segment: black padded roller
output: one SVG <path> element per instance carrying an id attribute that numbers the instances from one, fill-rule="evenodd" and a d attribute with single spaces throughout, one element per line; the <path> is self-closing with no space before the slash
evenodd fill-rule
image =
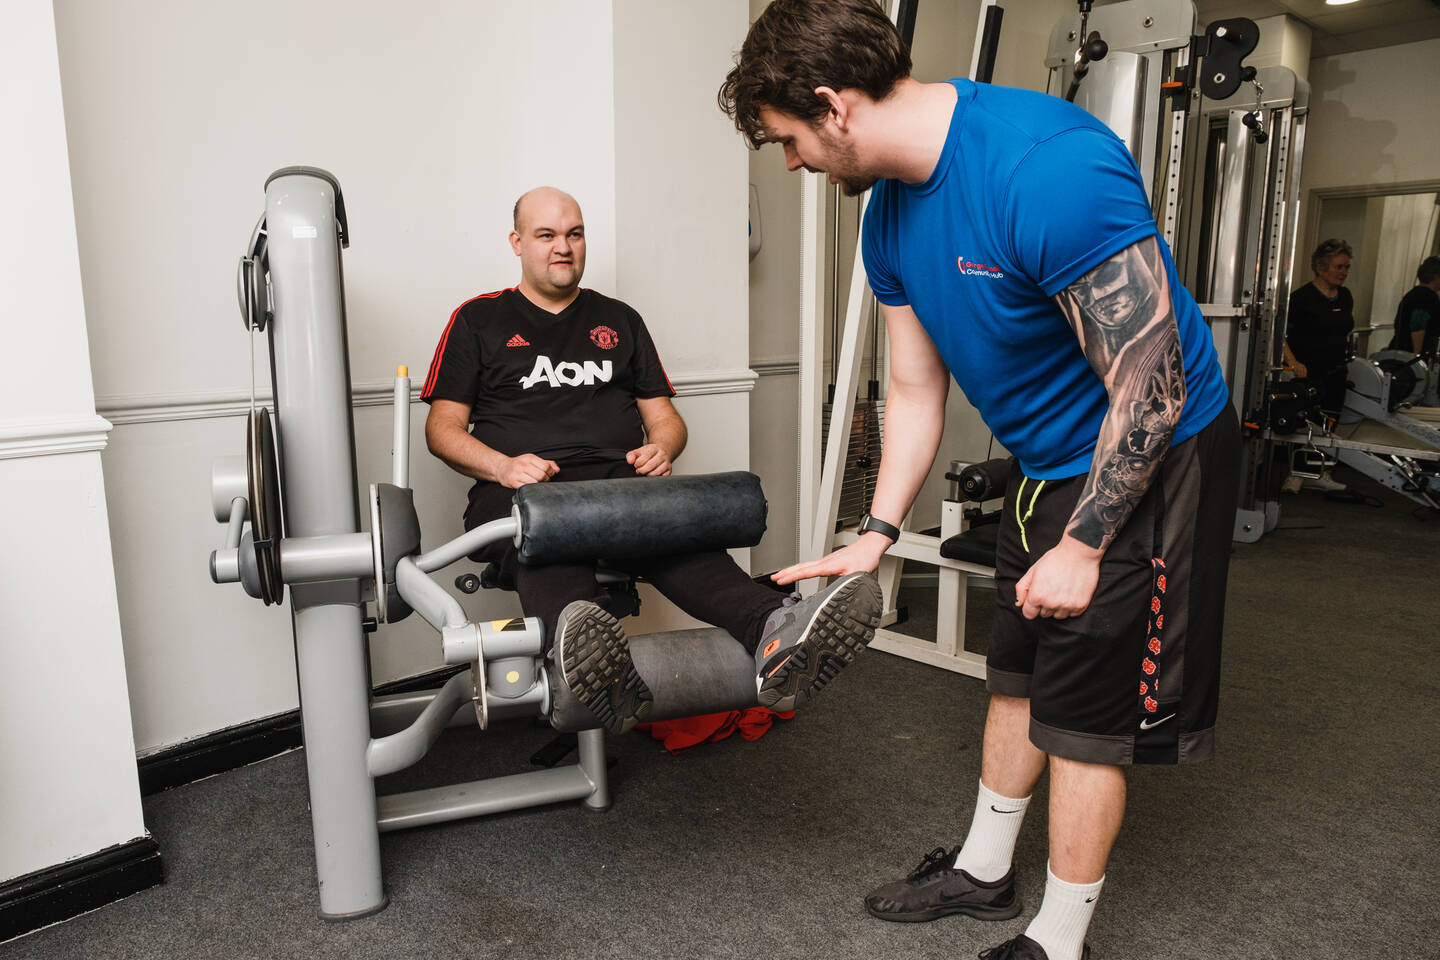
<path id="1" fill-rule="evenodd" d="M 958 481 L 962 496 L 966 499 L 978 502 L 1003 497 L 1013 472 L 1018 468 L 1017 460 L 1011 458 L 998 458 L 970 465 L 963 469 L 958 476 L 952 477 Z"/>
<path id="2" fill-rule="evenodd" d="M 708 475 L 527 484 L 517 490 L 514 499 L 520 518 L 519 562 L 533 565 L 593 560 L 598 558 L 623 559 L 752 546 L 760 542 L 766 528 L 767 505 L 757 476 L 738 471 Z"/>

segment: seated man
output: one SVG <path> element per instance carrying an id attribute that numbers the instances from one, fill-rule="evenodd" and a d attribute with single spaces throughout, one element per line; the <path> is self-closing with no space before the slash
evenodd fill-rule
<path id="1" fill-rule="evenodd" d="M 670 399 L 674 394 L 643 321 L 633 308 L 580 285 L 586 249 L 583 219 L 577 201 L 559 190 L 542 186 L 517 200 L 509 240 L 523 271 L 517 287 L 471 298 L 455 310 L 439 342 L 421 396 L 432 405 L 425 427 L 428 449 L 452 468 L 475 480 L 464 517 L 466 530 L 510 514 L 513 489 L 531 483 L 668 475 L 687 440 L 686 427 Z M 617 563 L 619 567 L 650 582 L 689 615 L 725 629 L 755 657 L 759 703 L 782 712 L 813 696 L 872 638 L 882 607 L 880 588 L 871 574 L 849 574 L 809 599 L 798 600 L 756 583 L 722 550 Z M 598 605 L 594 564 L 531 566 L 516 563 L 511 543 L 487 546 L 478 557 L 511 570 L 524 612 L 540 618 L 567 686 L 613 733 L 628 730 L 647 713 L 653 696 L 636 672 L 620 625 Z"/>

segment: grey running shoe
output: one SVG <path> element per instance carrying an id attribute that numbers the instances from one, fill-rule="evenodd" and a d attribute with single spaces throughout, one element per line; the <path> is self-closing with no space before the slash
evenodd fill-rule
<path id="1" fill-rule="evenodd" d="M 1040 944 L 1022 934 L 995 947 L 985 950 L 978 954 L 979 960 L 1049 960 L 1049 956 Z M 1087 960 L 1090 956 L 1090 946 L 1084 943 L 1080 960 Z"/>
<path id="2" fill-rule="evenodd" d="M 798 701 L 812 699 L 869 643 L 880 620 L 883 604 L 881 589 L 872 573 L 851 573 L 810 597 L 777 609 L 768 618 L 755 654 L 758 703 L 780 712 L 794 709 Z"/>
<path id="3" fill-rule="evenodd" d="M 554 660 L 560 665 L 564 682 L 578 700 L 587 707 L 609 732 L 619 734 L 627 732 L 650 711 L 653 695 L 635 669 L 624 633 L 618 621 L 595 603 L 587 601 L 574 601 L 565 607 L 558 618 Z"/>
<path id="4" fill-rule="evenodd" d="M 957 846 L 949 850 L 937 846 L 905 879 L 883 885 L 865 897 L 866 910 L 872 915 L 883 920 L 899 922 L 923 922 L 954 914 L 962 914 L 985 920 L 1005 920 L 1017 916 L 1022 908 L 1014 886 L 1014 867 L 999 881 L 982 882 L 952 865 L 961 848 Z M 1010 954 L 996 954 L 996 960 Z"/>

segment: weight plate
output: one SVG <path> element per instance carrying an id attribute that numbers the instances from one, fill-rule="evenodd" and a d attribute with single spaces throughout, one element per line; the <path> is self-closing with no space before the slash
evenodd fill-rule
<path id="1" fill-rule="evenodd" d="M 486 678 L 486 665 L 483 654 L 471 664 L 471 669 L 474 686 L 474 707 L 478 725 L 481 730 L 488 730 L 488 702 Z"/>
<path id="2" fill-rule="evenodd" d="M 253 541 L 262 599 L 267 605 L 283 603 L 284 587 L 280 572 L 279 546 L 283 535 L 283 525 L 275 443 L 268 409 L 263 408 L 251 409 L 247 422 L 247 459 L 248 487 Z"/>
<path id="3" fill-rule="evenodd" d="M 378 623 L 388 623 L 388 596 L 386 586 L 382 539 L 381 507 L 377 484 L 373 483 L 369 485 L 369 503 L 370 507 L 372 551 L 374 563 L 374 591 Z"/>

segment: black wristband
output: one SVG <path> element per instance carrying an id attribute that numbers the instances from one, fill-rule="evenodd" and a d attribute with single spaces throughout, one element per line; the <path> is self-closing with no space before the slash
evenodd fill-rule
<path id="1" fill-rule="evenodd" d="M 893 542 L 898 542 L 901 531 L 895 526 L 876 518 L 867 512 L 861 518 L 858 530 L 859 534 L 873 531 L 881 533 Z"/>

